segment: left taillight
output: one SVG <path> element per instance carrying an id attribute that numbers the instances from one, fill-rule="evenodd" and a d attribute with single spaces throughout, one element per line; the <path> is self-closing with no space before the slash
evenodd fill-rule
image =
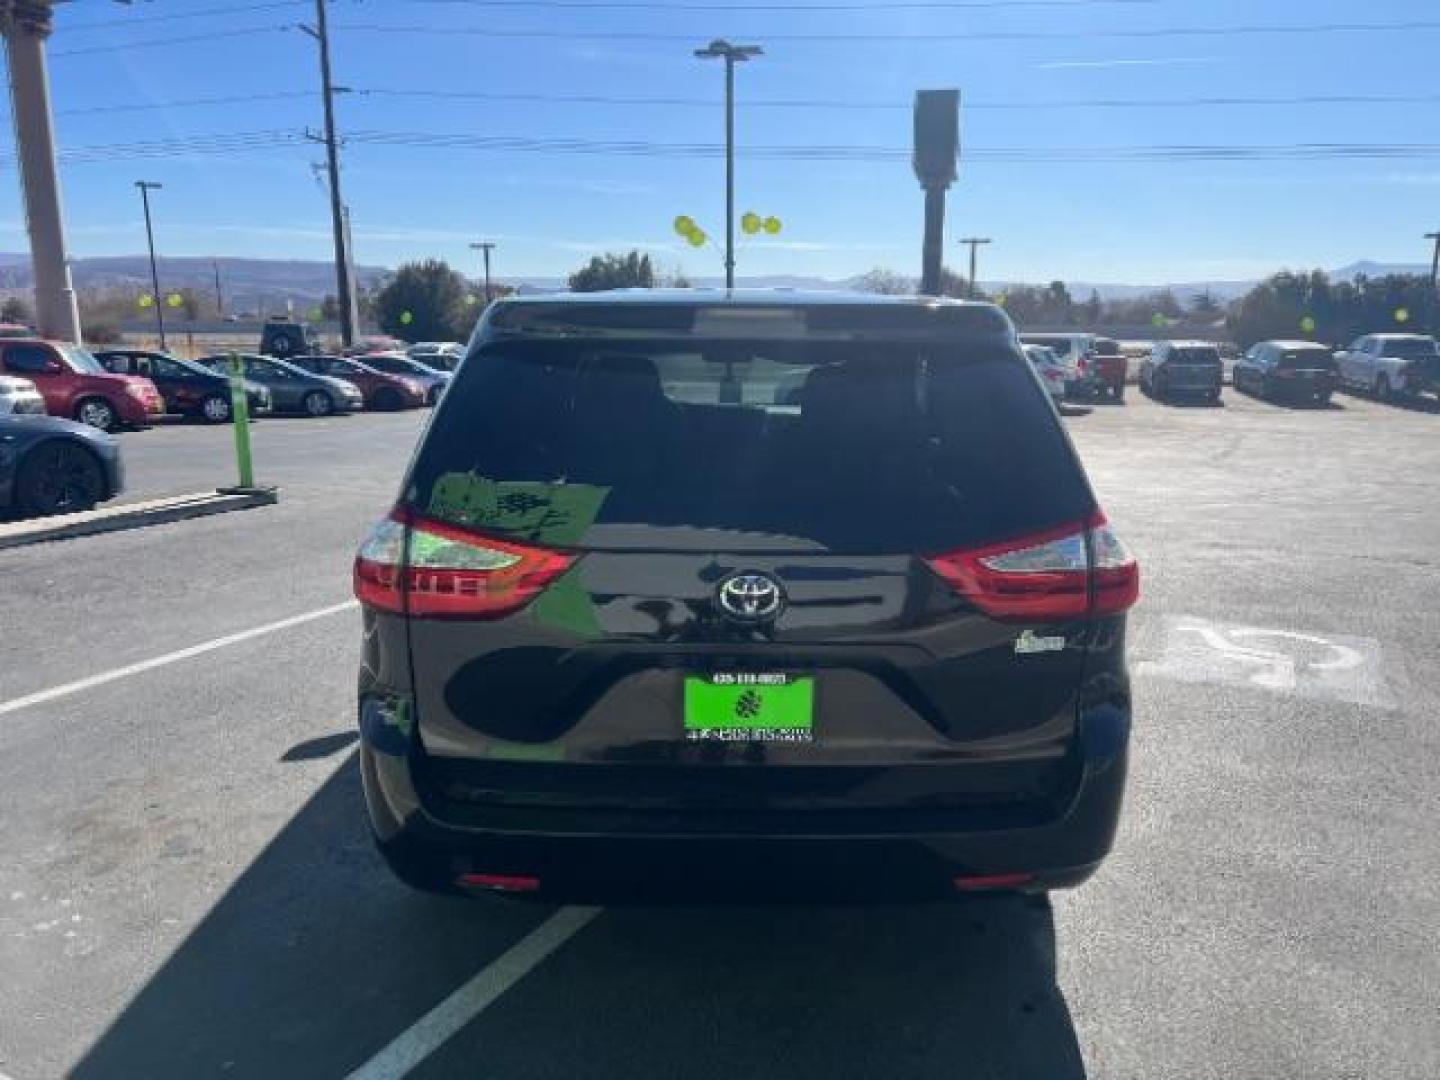
<path id="1" fill-rule="evenodd" d="M 925 561 L 948 584 L 987 615 L 1000 620 L 1032 622 L 1065 621 L 1124 612 L 1138 600 L 1139 576 L 1137 563 L 1099 511 L 1090 519 L 1005 541 L 931 557 Z"/>
<path id="2" fill-rule="evenodd" d="M 575 557 L 539 547 L 500 540 L 399 509 L 376 525 L 357 553 L 353 575 L 355 596 L 363 604 L 377 610 L 427 618 L 491 619 L 505 616 L 522 608 L 572 565 Z"/>

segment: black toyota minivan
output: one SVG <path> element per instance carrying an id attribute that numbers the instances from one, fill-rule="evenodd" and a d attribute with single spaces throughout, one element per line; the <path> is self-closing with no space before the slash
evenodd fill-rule
<path id="1" fill-rule="evenodd" d="M 1099 509 L 1073 448 L 1001 308 L 949 300 L 787 292 L 640 290 L 505 300 L 491 306 L 417 450 L 395 507 L 361 546 L 353 573 L 364 622 L 359 711 L 366 804 L 379 849 L 398 876 L 418 888 L 597 902 L 919 899 L 997 890 L 1038 892 L 1083 882 L 1109 851 L 1122 801 L 1131 713 L 1124 616 L 1138 597 L 1138 569 Z"/>

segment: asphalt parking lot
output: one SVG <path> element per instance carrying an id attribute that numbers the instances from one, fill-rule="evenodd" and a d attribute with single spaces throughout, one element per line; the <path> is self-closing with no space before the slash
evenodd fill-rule
<path id="1" fill-rule="evenodd" d="M 264 421 L 255 427 L 257 474 L 284 489 L 277 507 L 0 553 L 0 851 L 0 1075 L 37 1078 L 397 1076 L 439 1077 L 1433 1077 L 1440 1074 L 1440 888 L 1440 733 L 1440 509 L 1440 415 L 1341 396 L 1329 410 L 1290 410 L 1225 390 L 1223 407 L 1168 408 L 1139 396 L 1067 420 L 1109 516 L 1142 559 L 1145 599 L 1130 620 L 1138 712 L 1128 806 L 1114 855 L 1091 884 L 1042 904 L 1001 898 L 918 908 L 547 909 L 418 897 L 388 878 L 365 837 L 351 714 L 359 617 L 348 603 L 350 553 L 393 495 L 423 414 Z M 231 482 L 230 431 L 187 424 L 124 436 L 133 498 Z"/>

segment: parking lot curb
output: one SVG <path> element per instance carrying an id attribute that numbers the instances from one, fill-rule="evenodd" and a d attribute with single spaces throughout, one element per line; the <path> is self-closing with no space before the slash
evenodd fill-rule
<path id="1" fill-rule="evenodd" d="M 65 515 L 0 524 L 0 550 L 42 542 L 75 538 L 199 518 L 278 503 L 278 488 L 227 488 L 208 492 L 162 498 Z"/>

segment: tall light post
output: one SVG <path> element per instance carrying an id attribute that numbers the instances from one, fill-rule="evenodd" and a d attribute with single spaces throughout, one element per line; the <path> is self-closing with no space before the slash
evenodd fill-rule
<path id="1" fill-rule="evenodd" d="M 1440 318 L 1437 318 L 1437 307 L 1440 307 L 1440 297 L 1437 297 L 1437 289 L 1440 289 L 1440 232 L 1432 232 L 1425 234 L 1425 239 L 1434 243 L 1427 308 L 1430 334 L 1434 335 L 1440 331 Z"/>
<path id="2" fill-rule="evenodd" d="M 993 242 L 990 238 L 969 237 L 958 240 L 960 244 L 968 245 L 970 249 L 969 260 L 969 299 L 975 299 L 978 294 L 977 271 L 977 248 L 982 245 L 987 245 Z"/>
<path id="3" fill-rule="evenodd" d="M 726 242 L 725 255 L 726 289 L 734 289 L 734 65 L 763 54 L 760 46 L 736 46 L 723 39 L 715 39 L 706 48 L 694 50 L 694 56 L 704 59 L 723 59 L 725 64 L 726 154 Z"/>
<path id="4" fill-rule="evenodd" d="M 157 182 L 142 181 L 135 181 L 135 186 L 140 190 L 146 227 L 152 285 L 153 306 L 156 317 L 160 352 L 167 351 L 163 317 L 163 306 L 159 286 L 151 216 L 148 198 L 149 190 L 159 190 L 164 186 Z"/>
<path id="5" fill-rule="evenodd" d="M 480 250 L 483 254 L 483 274 L 485 303 L 487 307 L 491 301 L 491 251 L 497 246 L 494 242 L 484 241 L 482 242 L 473 242 L 469 244 L 470 250 Z"/>

